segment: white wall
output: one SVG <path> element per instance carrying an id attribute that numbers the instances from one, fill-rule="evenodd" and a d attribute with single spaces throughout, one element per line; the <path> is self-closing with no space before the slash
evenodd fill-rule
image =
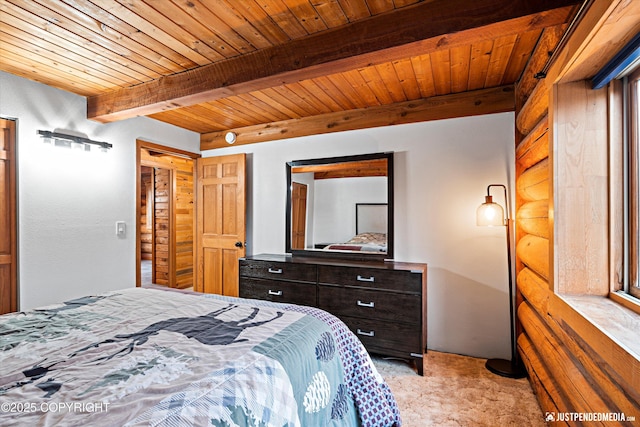
<path id="1" fill-rule="evenodd" d="M 91 293 L 135 286 L 135 156 L 136 138 L 199 153 L 199 134 L 146 118 L 137 118 L 110 124 L 102 124 L 86 120 L 86 98 L 0 72 L 0 117 L 17 118 L 19 241 L 19 293 L 21 310 L 59 302 Z M 37 130 L 58 130 L 112 143 L 114 147 L 107 153 L 87 153 L 46 146 L 36 134 Z M 115 235 L 115 221 L 126 221 L 127 234 L 123 240 Z"/>
<path id="2" fill-rule="evenodd" d="M 315 188 L 314 243 L 345 243 L 356 234 L 356 203 L 387 203 L 387 179 L 383 177 L 353 177 L 351 178 L 341 178 L 316 180 Z"/>
<path id="3" fill-rule="evenodd" d="M 249 187 L 248 216 L 248 253 L 284 253 L 285 202 L 286 192 L 285 161 L 389 151 L 395 151 L 395 260 L 428 263 L 428 348 L 436 350 L 489 358 L 494 357 L 510 358 L 508 293 L 505 228 L 483 228 L 475 226 L 475 211 L 484 200 L 487 184 L 508 183 L 513 189 L 514 166 L 514 117 L 512 113 L 492 115 L 345 132 L 233 147 L 203 152 L 204 157 L 242 152 L 248 152 Z M 497 192 L 495 200 L 504 205 L 501 195 Z"/>

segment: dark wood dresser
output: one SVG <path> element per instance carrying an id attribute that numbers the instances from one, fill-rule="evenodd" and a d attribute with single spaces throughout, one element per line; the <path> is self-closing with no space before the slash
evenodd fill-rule
<path id="1" fill-rule="evenodd" d="M 348 325 L 371 353 L 413 360 L 421 376 L 423 372 L 423 355 L 426 351 L 427 343 L 426 305 L 427 301 L 427 265 L 416 263 L 355 261 L 324 258 L 295 257 L 280 255 L 262 254 L 240 258 L 239 273 L 240 277 L 239 288 L 240 297 L 259 299 L 318 307 L 335 315 Z"/>

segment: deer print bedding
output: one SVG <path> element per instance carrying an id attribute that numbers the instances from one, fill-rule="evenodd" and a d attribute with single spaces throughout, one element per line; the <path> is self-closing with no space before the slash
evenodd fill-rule
<path id="1" fill-rule="evenodd" d="M 376 371 L 368 355 L 356 337 L 334 316 L 314 308 L 210 295 L 190 294 L 135 288 L 78 299 L 32 311 L 0 316 L 0 425 L 172 426 L 384 426 L 401 425 L 398 409 L 389 389 Z"/>

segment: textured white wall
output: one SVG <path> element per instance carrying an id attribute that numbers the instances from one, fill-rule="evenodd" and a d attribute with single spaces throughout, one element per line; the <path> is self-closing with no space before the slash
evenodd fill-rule
<path id="1" fill-rule="evenodd" d="M 475 211 L 484 200 L 487 184 L 507 183 L 513 188 L 514 166 L 514 117 L 512 113 L 492 115 L 345 132 L 233 147 L 203 152 L 204 157 L 242 152 L 248 153 L 249 172 L 248 235 L 248 253 L 284 253 L 285 202 L 286 194 L 285 161 L 389 151 L 395 151 L 395 260 L 428 263 L 428 344 L 430 349 L 482 357 L 510 357 L 505 228 L 480 228 L 475 225 Z M 502 197 L 496 194 L 495 200 L 503 204 Z"/>
<path id="2" fill-rule="evenodd" d="M 17 119 L 18 169 L 19 267 L 20 306 L 22 310 L 53 303 L 88 294 L 135 286 L 135 150 L 137 138 L 199 153 L 199 135 L 179 128 L 146 118 L 138 118 L 110 124 L 101 124 L 87 120 L 85 98 L 8 74 L 0 72 L 0 116 Z M 37 130 L 57 130 L 86 136 L 92 139 L 112 143 L 114 148 L 107 153 L 94 152 L 88 153 L 46 146 L 36 134 Z M 123 240 L 115 235 L 115 221 L 126 221 L 128 234 Z"/>

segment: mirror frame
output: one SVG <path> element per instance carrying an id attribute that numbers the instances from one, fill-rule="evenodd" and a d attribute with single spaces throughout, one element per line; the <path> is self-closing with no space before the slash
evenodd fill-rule
<path id="1" fill-rule="evenodd" d="M 383 152 L 367 154 L 291 161 L 286 163 L 286 175 L 287 183 L 285 237 L 285 252 L 294 256 L 305 256 L 350 259 L 369 260 L 388 260 L 393 259 L 394 247 L 394 181 L 393 152 Z M 387 159 L 387 253 L 369 253 L 358 251 L 328 251 L 304 249 L 291 249 L 292 240 L 291 231 L 292 217 L 292 168 L 298 166 L 329 164 L 368 160 L 375 160 L 378 159 Z"/>

